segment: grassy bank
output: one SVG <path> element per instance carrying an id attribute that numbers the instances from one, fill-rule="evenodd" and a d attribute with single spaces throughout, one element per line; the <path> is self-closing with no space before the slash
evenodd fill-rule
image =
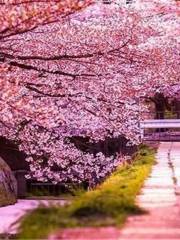
<path id="1" fill-rule="evenodd" d="M 65 207 L 39 208 L 27 216 L 23 221 L 21 228 L 21 232 L 18 239 L 38 239 L 43 238 L 53 231 L 59 228 L 63 228 L 81 226 L 100 226 L 113 225 L 120 226 L 125 220 L 128 215 L 142 213 L 142 211 L 135 203 L 135 197 L 140 190 L 145 179 L 149 174 L 155 158 L 154 159 L 155 152 L 154 150 L 143 146 L 141 147 L 132 164 L 120 167 L 102 184 L 94 190 L 86 192 L 73 201 L 70 205 Z"/>

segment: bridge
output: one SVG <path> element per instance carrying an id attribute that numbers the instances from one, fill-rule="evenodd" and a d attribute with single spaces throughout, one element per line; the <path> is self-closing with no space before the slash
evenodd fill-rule
<path id="1" fill-rule="evenodd" d="M 180 119 L 147 119 L 145 120 L 140 122 L 141 139 L 144 141 L 180 141 Z M 152 130 L 155 129 L 155 131 Z"/>

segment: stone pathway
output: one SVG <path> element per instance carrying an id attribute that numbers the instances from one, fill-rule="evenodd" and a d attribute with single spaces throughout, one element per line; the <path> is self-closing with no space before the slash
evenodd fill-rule
<path id="1" fill-rule="evenodd" d="M 171 143 L 169 142 L 165 142 L 161 143 L 159 149 L 157 153 L 157 164 L 153 168 L 151 175 L 146 181 L 141 193 L 137 199 L 138 204 L 142 207 L 149 211 L 149 214 L 139 216 L 135 216 L 129 217 L 127 222 L 122 230 L 118 240 L 125 240 L 129 239 L 134 240 L 158 240 L 156 239 L 171 240 L 180 239 L 180 142 L 175 142 Z"/>
<path id="2" fill-rule="evenodd" d="M 6 235 L 12 234 L 12 235 L 16 234 L 19 226 L 19 219 L 27 213 L 27 212 L 36 208 L 40 205 L 49 206 L 51 205 L 62 204 L 60 205 L 64 204 L 65 201 L 61 200 L 18 200 L 18 201 L 16 204 L 0 208 L 0 234 Z"/>

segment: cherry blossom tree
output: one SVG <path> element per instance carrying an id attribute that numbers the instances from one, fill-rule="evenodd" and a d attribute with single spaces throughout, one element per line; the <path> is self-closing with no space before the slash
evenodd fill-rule
<path id="1" fill-rule="evenodd" d="M 90 8 L 74 15 L 68 21 L 52 22 L 35 28 L 31 27 L 17 35 L 12 34 L 1 39 L 1 78 L 0 87 L 1 91 L 0 106 L 0 131 L 2 135 L 17 141 L 21 149 L 27 153 L 27 160 L 30 164 L 31 176 L 43 181 L 66 182 L 78 182 L 87 181 L 93 185 L 112 171 L 123 158 L 117 152 L 113 157 L 106 156 L 101 153 L 83 152 L 74 145 L 71 140 L 74 136 L 87 137 L 94 143 L 109 137 L 116 137 L 123 135 L 133 143 L 137 145 L 140 141 L 139 124 L 141 113 L 145 107 L 143 103 L 143 97 L 153 96 L 158 86 L 169 86 L 178 82 L 178 40 L 176 33 L 178 28 L 177 11 L 177 5 L 172 1 L 167 3 L 151 1 L 147 8 L 142 5 L 138 5 L 131 8 L 114 4 L 109 11 L 109 6 L 101 5 L 97 6 L 103 11 L 97 17 L 97 13 Z"/>

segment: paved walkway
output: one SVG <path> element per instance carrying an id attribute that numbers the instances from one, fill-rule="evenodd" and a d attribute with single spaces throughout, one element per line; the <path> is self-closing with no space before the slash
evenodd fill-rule
<path id="1" fill-rule="evenodd" d="M 58 204 L 64 204 L 64 201 L 62 200 L 18 200 L 18 202 L 16 204 L 0 208 L 0 234 L 8 234 L 6 235 L 12 234 L 16 234 L 19 226 L 19 219 L 27 213 L 27 212 L 36 208 L 40 205 L 42 204 L 46 206 Z"/>
<path id="2" fill-rule="evenodd" d="M 145 185 L 142 191 L 137 200 L 139 205 L 149 211 L 149 214 L 138 216 L 129 217 L 129 218 L 122 231 L 120 235 L 119 240 L 125 240 L 129 239 L 134 240 L 158 240 L 156 239 L 171 240 L 180 239 L 180 142 L 175 142 L 171 143 L 169 142 L 161 143 L 157 155 L 157 163 L 154 167 L 150 177 L 146 180 Z"/>

